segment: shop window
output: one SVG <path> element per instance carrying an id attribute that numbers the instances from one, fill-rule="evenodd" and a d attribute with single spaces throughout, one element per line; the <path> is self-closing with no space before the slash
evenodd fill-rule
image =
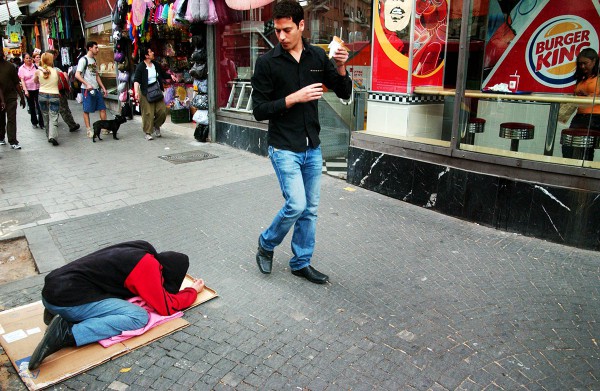
<path id="1" fill-rule="evenodd" d="M 592 0 L 565 2 L 559 0 L 535 1 L 464 0 L 469 2 L 470 15 L 462 15 L 463 1 L 421 1 L 412 3 L 399 0 L 375 0 L 372 85 L 368 103 L 367 131 L 409 141 L 438 145 L 491 155 L 568 165 L 600 168 L 600 105 L 595 101 L 600 88 L 598 81 L 597 55 L 599 40 L 600 13 Z M 462 21 L 467 19 L 466 63 L 460 76 L 458 64 Z M 456 100 L 461 108 L 457 129 L 453 129 L 453 114 Z M 587 63 L 592 63 L 587 73 L 575 78 L 579 55 L 584 55 L 579 64 L 582 73 Z M 397 18 L 399 6 L 403 11 L 402 15 L 413 15 L 412 19 Z M 465 92 L 460 96 L 456 96 L 457 87 Z M 452 135 L 457 135 L 459 142 L 453 143 Z M 346 14 L 351 14 L 352 8 L 348 4 Z M 458 79 L 465 83 L 457 86 Z"/>
<path id="2" fill-rule="evenodd" d="M 114 46 L 112 40 L 112 27 L 110 22 L 97 25 L 88 29 L 88 36 L 87 41 L 94 41 L 98 43 L 99 51 L 96 57 L 96 59 L 98 66 L 98 73 L 109 95 L 116 99 L 117 95 L 116 70 L 114 59 Z"/>
<path id="3" fill-rule="evenodd" d="M 463 109 L 459 124 L 460 148 L 481 153 L 561 164 L 600 168 L 600 106 L 595 101 L 600 88 L 598 81 L 598 27 L 600 23 L 600 15 L 593 2 L 581 0 L 575 3 L 551 0 L 547 2 L 507 2 L 491 1 L 487 11 L 488 21 L 485 33 L 485 49 L 478 61 L 468 63 L 467 73 L 477 74 L 481 68 L 481 85 L 474 85 L 467 80 L 465 93 L 461 100 Z M 470 29 L 470 44 L 481 38 L 481 31 Z"/>
<path id="4" fill-rule="evenodd" d="M 217 25 L 217 50 L 219 57 L 217 71 L 217 96 L 221 115 L 243 115 L 250 120 L 251 105 L 248 101 L 250 82 L 256 59 L 276 45 L 278 41 L 274 33 L 273 22 L 271 18 L 274 2 L 259 9 L 234 13 L 229 23 Z M 305 11 L 305 24 L 304 37 L 313 44 L 321 47 L 326 51 L 334 35 L 341 36 L 351 53 L 347 68 L 353 78 L 356 91 L 365 91 L 369 82 L 370 66 L 370 44 L 371 28 L 369 23 L 358 23 L 352 18 L 344 17 L 344 11 L 335 5 L 346 7 L 349 12 L 356 9 L 358 0 L 350 2 L 316 0 L 307 2 L 303 7 Z M 326 92 L 318 104 L 322 128 L 322 139 L 324 146 L 324 155 L 335 157 L 343 157 L 347 154 L 350 131 L 364 128 L 364 103 L 360 104 L 357 110 L 353 102 L 341 102 L 333 92 Z M 356 42 L 357 37 L 362 40 Z"/>

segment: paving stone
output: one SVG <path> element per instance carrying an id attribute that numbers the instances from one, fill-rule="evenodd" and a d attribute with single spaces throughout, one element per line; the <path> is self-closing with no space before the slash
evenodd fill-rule
<path id="1" fill-rule="evenodd" d="M 60 150 L 51 147 L 31 129 L 18 130 L 23 149 L 18 154 L 0 149 L 2 172 L 0 206 L 40 207 L 57 218 L 32 222 L 31 238 L 40 229 L 67 263 L 103 246 L 134 239 L 147 239 L 161 251 L 176 250 L 190 255 L 190 274 L 203 278 L 221 297 L 184 313 L 191 325 L 122 357 L 60 383 L 63 389 L 106 389 L 115 382 L 127 385 L 129 390 L 164 389 L 319 389 L 450 390 L 467 389 L 594 390 L 600 388 L 598 341 L 600 298 L 598 253 L 566 247 L 465 222 L 352 186 L 338 179 L 323 176 L 315 252 L 313 265 L 329 274 L 332 282 L 319 287 L 289 274 L 290 233 L 276 250 L 273 274 L 266 276 L 259 273 L 254 260 L 257 238 L 282 204 L 282 197 L 269 160 L 221 145 L 196 143 L 188 130 L 164 129 L 162 138 L 152 143 L 143 142 L 137 120 L 124 124 L 122 140 L 93 144 L 80 134 L 70 134 L 62 129 Z M 0 286 L 0 308 L 8 309 L 39 300 L 44 276 Z M 200 162 L 172 165 L 159 159 L 159 155 L 188 152 L 201 149 L 220 157 Z M 81 118 L 81 106 L 72 104 L 76 120 Z M 11 385 L 16 377 L 15 369 L 7 368 Z M 126 374 L 118 372 L 124 366 L 133 368 Z M 19 121 L 29 121 L 19 110 Z"/>

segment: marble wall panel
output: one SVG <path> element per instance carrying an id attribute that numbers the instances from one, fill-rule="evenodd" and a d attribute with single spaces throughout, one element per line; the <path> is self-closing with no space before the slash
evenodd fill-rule
<path id="1" fill-rule="evenodd" d="M 267 132 L 261 129 L 249 127 L 223 122 L 216 121 L 216 142 L 228 145 L 235 148 L 240 149 L 263 156 L 268 156 L 267 143 Z"/>
<path id="2" fill-rule="evenodd" d="M 467 183 L 467 172 L 465 171 L 446 167 L 439 175 L 438 191 L 435 209 L 440 212 L 449 215 L 459 218 L 465 218 L 465 194 Z"/>
<path id="3" fill-rule="evenodd" d="M 433 209 L 442 213 L 496 228 L 574 246 L 600 251 L 600 192 L 584 192 L 573 189 L 558 188 L 465 171 L 410 159 L 350 147 L 348 174 L 349 183 L 417 205 Z"/>
<path id="4" fill-rule="evenodd" d="M 523 182 L 519 182 L 505 178 L 499 178 L 499 184 L 497 202 L 497 208 L 495 226 L 497 228 L 511 232 L 515 232 L 526 233 L 530 217 L 533 188 L 533 184 Z"/>

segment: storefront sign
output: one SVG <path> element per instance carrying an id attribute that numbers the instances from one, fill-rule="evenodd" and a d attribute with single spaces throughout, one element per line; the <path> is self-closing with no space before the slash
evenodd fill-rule
<path id="1" fill-rule="evenodd" d="M 583 48 L 590 47 L 598 51 L 599 38 L 595 26 L 600 26 L 599 6 L 597 0 L 580 0 L 575 3 L 558 0 L 547 0 L 540 3 L 531 15 L 536 15 L 525 28 L 517 33 L 484 82 L 483 88 L 488 88 L 500 83 L 508 83 L 510 75 L 517 73 L 520 77 L 519 90 L 526 91 L 557 93 L 572 93 L 575 82 L 574 73 L 576 66 L 576 57 Z"/>
<path id="2" fill-rule="evenodd" d="M 401 0 L 375 0 L 373 23 L 374 28 L 371 90 L 380 92 L 407 93 L 412 93 L 415 86 L 442 86 L 448 14 L 448 0 L 420 0 L 416 2 Z"/>

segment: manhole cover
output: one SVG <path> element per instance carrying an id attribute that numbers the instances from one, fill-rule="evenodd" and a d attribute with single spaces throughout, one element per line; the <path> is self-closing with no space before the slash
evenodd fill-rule
<path id="1" fill-rule="evenodd" d="M 174 164 L 179 164 L 199 161 L 206 160 L 219 157 L 218 156 L 199 150 L 190 151 L 176 154 L 158 156 L 162 159 Z"/>
<path id="2" fill-rule="evenodd" d="M 32 276 L 37 274 L 35 264 L 26 239 L 24 238 L 17 238 L 19 239 L 6 240 L 0 241 L 0 284 L 4 284 L 8 282 L 20 280 L 26 277 Z"/>
<path id="3" fill-rule="evenodd" d="M 12 226 L 28 224 L 36 221 L 50 218 L 50 217 L 42 205 L 33 205 L 1 211 L 0 212 L 0 232 L 4 229 Z"/>

